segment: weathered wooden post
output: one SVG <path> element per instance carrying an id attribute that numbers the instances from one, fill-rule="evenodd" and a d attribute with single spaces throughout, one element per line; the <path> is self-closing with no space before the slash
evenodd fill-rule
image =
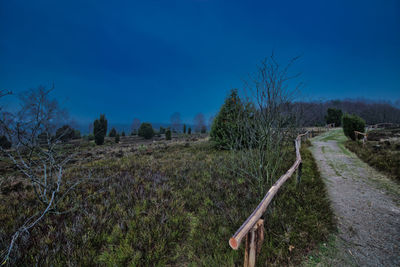
<path id="1" fill-rule="evenodd" d="M 300 162 L 297 173 L 297 184 L 300 184 L 301 180 L 302 172 L 302 162 Z"/>
<path id="2" fill-rule="evenodd" d="M 246 236 L 245 245 L 244 266 L 245 267 L 254 267 L 256 262 L 256 256 L 261 250 L 262 245 L 264 238 L 264 221 L 260 218 L 251 230 L 250 230 Z"/>

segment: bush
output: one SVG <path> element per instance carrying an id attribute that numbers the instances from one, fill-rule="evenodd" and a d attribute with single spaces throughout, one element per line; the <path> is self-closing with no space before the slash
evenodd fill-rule
<path id="1" fill-rule="evenodd" d="M 81 139 L 81 134 L 79 130 L 74 130 L 74 134 L 72 139 Z"/>
<path id="2" fill-rule="evenodd" d="M 188 131 L 189 136 L 191 133 L 191 128 L 189 126 Z"/>
<path id="3" fill-rule="evenodd" d="M 356 115 L 346 114 L 342 116 L 342 120 L 343 130 L 345 135 L 353 140 L 355 140 L 355 136 L 354 131 L 364 132 L 365 130 L 365 121 L 360 117 Z"/>
<path id="4" fill-rule="evenodd" d="M 116 137 L 117 133 L 116 129 L 114 128 L 112 128 L 109 134 L 109 137 Z"/>
<path id="5" fill-rule="evenodd" d="M 146 139 L 151 139 L 154 135 L 154 131 L 151 124 L 149 123 L 143 122 L 145 123 L 142 123 L 139 129 L 138 134 L 140 136 L 145 138 Z"/>
<path id="6" fill-rule="evenodd" d="M 106 136 L 107 130 L 107 121 L 104 114 L 100 114 L 100 119 L 96 119 L 94 122 L 94 127 L 93 132 L 95 139 L 95 143 L 98 145 L 102 145 L 104 142 L 104 137 Z"/>
<path id="7" fill-rule="evenodd" d="M 7 137 L 3 135 L 3 136 L 0 137 L 0 147 L 4 149 L 10 149 L 12 145 L 12 143 L 6 138 Z"/>
<path id="8" fill-rule="evenodd" d="M 201 128 L 201 133 L 203 134 L 207 132 L 207 129 L 205 125 L 204 124 Z"/>
<path id="9" fill-rule="evenodd" d="M 341 123 L 343 114 L 341 109 L 329 108 L 328 107 L 327 114 L 325 117 L 326 123 L 329 124 L 334 123 L 336 127 L 342 126 L 341 125 Z"/>
<path id="10" fill-rule="evenodd" d="M 160 126 L 159 133 L 161 134 L 165 134 L 166 133 L 166 129 L 165 128 Z"/>
<path id="11" fill-rule="evenodd" d="M 121 136 L 125 136 L 126 135 L 124 131 L 122 131 Z"/>
<path id="12" fill-rule="evenodd" d="M 171 130 L 169 128 L 166 130 L 165 137 L 166 135 L 166 140 L 171 140 Z"/>
<path id="13" fill-rule="evenodd" d="M 184 124 L 183 127 L 183 132 L 185 135 L 186 131 L 186 124 Z"/>
<path id="14" fill-rule="evenodd" d="M 95 139 L 94 136 L 94 134 L 89 134 L 88 136 L 88 140 L 91 141 Z"/>
<path id="15" fill-rule="evenodd" d="M 115 135 L 115 143 L 119 143 L 120 139 L 120 137 L 118 133 Z"/>
<path id="16" fill-rule="evenodd" d="M 72 139 L 73 139 L 74 135 L 74 131 L 69 125 L 65 125 L 57 129 L 55 137 L 63 142 L 66 142 Z"/>

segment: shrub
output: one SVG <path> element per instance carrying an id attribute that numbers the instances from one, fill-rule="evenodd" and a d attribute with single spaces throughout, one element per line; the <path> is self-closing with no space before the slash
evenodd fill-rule
<path id="1" fill-rule="evenodd" d="M 165 137 L 166 135 L 166 140 L 171 140 L 171 130 L 169 128 L 166 130 Z"/>
<path id="2" fill-rule="evenodd" d="M 120 135 L 117 133 L 115 136 L 115 143 L 119 143 L 120 139 Z"/>
<path id="3" fill-rule="evenodd" d="M 124 131 L 122 131 L 121 136 L 125 136 L 126 135 Z"/>
<path id="4" fill-rule="evenodd" d="M 95 139 L 94 136 L 94 134 L 89 134 L 88 136 L 88 140 L 91 141 Z"/>
<path id="5" fill-rule="evenodd" d="M 325 117 L 326 123 L 329 124 L 334 123 L 336 127 L 342 126 L 341 125 L 341 123 L 343 114 L 341 109 L 329 108 L 328 107 L 327 114 Z"/>
<path id="6" fill-rule="evenodd" d="M 74 130 L 68 125 L 64 125 L 56 130 L 56 135 L 55 137 L 63 142 L 66 142 L 72 139 L 73 139 L 74 135 Z"/>
<path id="7" fill-rule="evenodd" d="M 360 117 L 356 115 L 346 114 L 344 114 L 342 118 L 342 122 L 343 130 L 345 135 L 353 140 L 355 140 L 355 136 L 354 131 L 364 132 L 365 130 L 365 121 Z"/>
<path id="8" fill-rule="evenodd" d="M 154 135 L 154 131 L 151 124 L 149 123 L 143 122 L 145 123 L 142 123 L 139 129 L 138 134 L 140 136 L 145 138 L 146 139 L 151 139 Z"/>
<path id="9" fill-rule="evenodd" d="M 188 131 L 189 136 L 191 133 L 191 128 L 189 126 Z"/>
<path id="10" fill-rule="evenodd" d="M 186 124 L 184 124 L 183 127 L 183 132 L 185 135 L 186 131 Z"/>
<path id="11" fill-rule="evenodd" d="M 106 136 L 107 130 L 107 121 L 104 114 L 100 114 L 100 119 L 96 119 L 94 122 L 94 127 L 93 132 L 95 139 L 95 143 L 98 145 L 102 145 L 104 142 L 104 137 Z"/>
<path id="12" fill-rule="evenodd" d="M 166 129 L 165 128 L 160 126 L 159 133 L 161 134 L 165 134 L 166 133 Z"/>
<path id="13" fill-rule="evenodd" d="M 12 143 L 8 140 L 6 136 L 5 137 L 4 135 L 0 137 L 0 147 L 4 149 L 10 149 L 12 145 Z"/>
<path id="14" fill-rule="evenodd" d="M 79 130 L 74 130 L 74 134 L 72 139 L 80 139 L 81 138 L 81 134 Z"/>
<path id="15" fill-rule="evenodd" d="M 201 128 L 201 133 L 203 134 L 207 132 L 207 129 L 205 125 L 204 124 Z"/>
<path id="16" fill-rule="evenodd" d="M 117 133 L 116 129 L 114 128 L 112 128 L 109 134 L 109 137 L 116 137 Z"/>

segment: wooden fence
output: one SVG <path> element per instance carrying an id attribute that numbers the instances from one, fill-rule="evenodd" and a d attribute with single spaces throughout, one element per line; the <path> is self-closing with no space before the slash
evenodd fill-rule
<path id="1" fill-rule="evenodd" d="M 246 236 L 244 266 L 247 267 L 251 267 L 255 266 L 256 254 L 260 252 L 261 246 L 264 239 L 264 220 L 260 219 L 264 213 L 281 186 L 292 176 L 294 172 L 298 169 L 298 181 L 300 181 L 302 169 L 302 161 L 300 152 L 302 136 L 306 138 L 310 137 L 310 132 L 308 132 L 298 135 L 295 140 L 296 160 L 289 170 L 279 178 L 277 182 L 271 187 L 262 200 L 253 212 L 236 232 L 229 240 L 229 244 L 234 250 L 238 249 L 243 238 Z"/>

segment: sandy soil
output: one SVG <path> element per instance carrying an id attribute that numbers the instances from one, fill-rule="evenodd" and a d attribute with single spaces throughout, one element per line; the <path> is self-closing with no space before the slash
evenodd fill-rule
<path id="1" fill-rule="evenodd" d="M 313 145 L 311 149 L 326 184 L 338 224 L 337 243 L 338 255 L 321 265 L 344 266 L 350 265 L 363 266 L 400 266 L 400 185 L 392 181 L 363 162 L 352 153 L 345 149 L 343 143 L 345 139 L 341 130 L 336 129 L 312 139 Z"/>

